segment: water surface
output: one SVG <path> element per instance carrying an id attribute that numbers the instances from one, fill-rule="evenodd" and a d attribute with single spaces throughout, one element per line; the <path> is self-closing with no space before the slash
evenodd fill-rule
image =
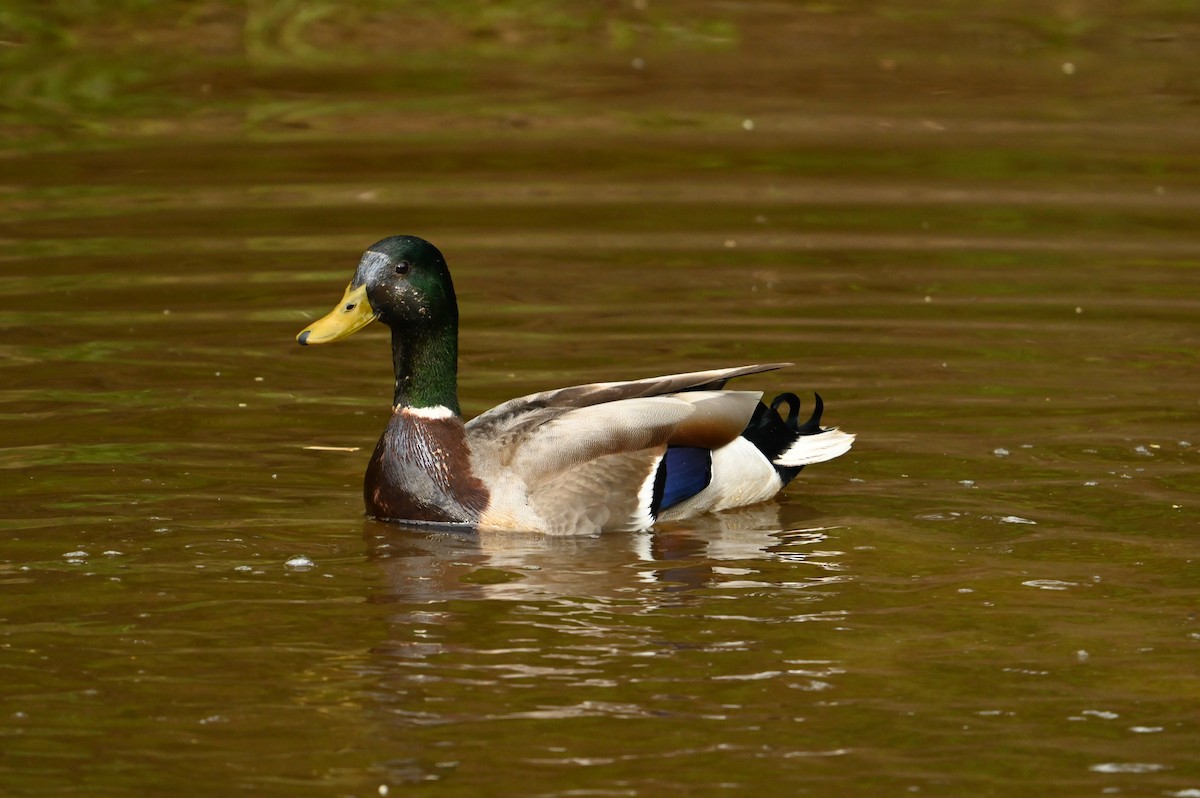
<path id="1" fill-rule="evenodd" d="M 1200 795 L 1199 591 L 1200 245 L 1194 19 L 1166 4 L 1149 4 L 1133 19 L 1017 8 L 1008 19 L 937 5 L 926 12 L 700 4 L 688 15 L 636 4 L 600 19 L 557 4 L 531 4 L 515 16 L 426 12 L 408 21 L 382 3 L 342 17 L 320 4 L 275 3 L 246 15 L 216 2 L 179 25 L 148 12 L 126 21 L 114 50 L 100 21 L 67 16 L 63 42 L 15 15 L 0 173 L 0 779 L 5 795 L 846 795 Z M 386 419 L 391 388 L 385 329 L 317 350 L 296 347 L 293 335 L 336 301 L 364 246 L 395 232 L 427 236 L 449 257 L 462 307 L 462 402 L 468 416 L 521 393 L 574 383 L 755 362 L 795 361 L 795 368 L 741 380 L 741 387 L 824 395 L 828 420 L 860 435 L 850 455 L 807 470 L 777 502 L 639 533 L 577 539 L 429 533 L 364 520 L 360 492 L 366 457 Z"/>

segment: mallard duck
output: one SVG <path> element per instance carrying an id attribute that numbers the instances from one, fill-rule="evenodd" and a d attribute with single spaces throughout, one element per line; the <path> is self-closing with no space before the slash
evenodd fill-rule
<path id="1" fill-rule="evenodd" d="M 328 314 L 298 334 L 301 346 L 341 340 L 377 319 L 390 327 L 395 378 L 393 413 L 371 457 L 365 474 L 364 497 L 368 516 L 395 522 L 564 534 L 647 529 L 658 523 L 761 502 L 775 496 L 805 466 L 835 458 L 849 450 L 855 436 L 819 425 L 823 407 L 818 395 L 810 418 L 799 422 L 800 400 L 792 393 L 781 394 L 767 407 L 760 392 L 724 390 L 727 380 L 792 365 L 779 362 L 555 389 L 512 399 L 464 423 L 457 395 L 458 306 L 446 259 L 434 245 L 414 236 L 392 236 L 373 244 L 363 255 L 340 303 Z"/>

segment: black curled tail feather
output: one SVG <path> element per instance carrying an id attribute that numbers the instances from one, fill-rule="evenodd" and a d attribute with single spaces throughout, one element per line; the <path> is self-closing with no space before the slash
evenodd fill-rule
<path id="1" fill-rule="evenodd" d="M 817 434 L 823 431 L 820 425 L 821 418 L 823 414 L 824 406 L 823 400 L 819 394 L 814 393 L 815 402 L 813 410 L 808 420 L 797 428 L 795 428 L 799 435 L 810 435 Z"/>
<path id="2" fill-rule="evenodd" d="M 799 436 L 821 433 L 820 421 L 824 406 L 820 396 L 815 394 L 815 405 L 811 416 L 803 424 L 799 424 L 800 399 L 791 392 L 778 395 L 769 406 L 759 403 L 742 435 L 757 447 L 774 467 L 785 486 L 802 470 L 803 466 L 782 466 L 775 464 L 775 460 L 792 446 Z M 783 405 L 787 406 L 787 416 L 780 414 L 779 409 Z"/>
<path id="3" fill-rule="evenodd" d="M 777 413 L 780 406 L 784 404 L 788 405 L 788 412 L 786 416 L 781 418 L 783 425 L 798 435 L 809 435 L 821 433 L 820 421 L 823 414 L 824 404 L 819 394 L 814 393 L 815 401 L 814 408 L 807 421 L 802 424 L 799 423 L 800 400 L 794 393 L 786 392 L 775 397 L 770 406 L 770 411 Z"/>
<path id="4" fill-rule="evenodd" d="M 778 409 L 781 404 L 787 404 L 788 408 L 788 413 L 786 417 L 782 417 L 783 424 L 789 429 L 793 431 L 797 430 L 799 412 L 801 404 L 799 399 L 795 393 L 786 392 L 775 397 L 770 406 L 771 413 L 778 413 Z"/>

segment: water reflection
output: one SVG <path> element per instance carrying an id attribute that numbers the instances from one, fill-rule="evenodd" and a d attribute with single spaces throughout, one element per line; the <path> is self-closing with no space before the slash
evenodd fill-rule
<path id="1" fill-rule="evenodd" d="M 842 552 L 821 550 L 818 545 L 826 540 L 826 528 L 782 529 L 779 504 L 767 503 L 709 516 L 646 533 L 617 533 L 591 537 L 538 535 L 509 532 L 482 532 L 433 530 L 367 521 L 363 527 L 369 558 L 378 564 L 386 578 L 386 591 L 376 600 L 431 604 L 456 599 L 519 599 L 578 597 L 611 600 L 651 593 L 660 601 L 683 599 L 689 593 L 708 588 L 798 587 L 825 584 L 845 578 L 836 557 Z M 818 573 L 798 582 L 790 572 L 786 585 L 764 579 L 756 565 L 764 560 L 812 564 Z"/>
<path id="2" fill-rule="evenodd" d="M 599 732 L 574 753 L 559 745 L 557 735 L 522 742 L 518 760 L 534 766 L 576 766 L 578 756 L 599 763 L 658 761 L 664 757 L 702 760 L 714 745 L 752 757 L 761 745 L 745 741 L 748 706 L 760 693 L 777 693 L 769 706 L 795 724 L 828 691 L 837 690 L 847 669 L 821 641 L 839 633 L 834 624 L 809 622 L 839 620 L 847 614 L 829 587 L 850 580 L 843 553 L 834 549 L 835 530 L 781 523 L 795 508 L 766 503 L 647 533 L 573 537 L 492 533 L 439 532 L 368 522 L 362 528 L 370 558 L 386 579 L 374 602 L 388 607 L 384 636 L 355 669 L 371 686 L 370 714 L 401 740 L 423 735 L 449 753 L 471 737 L 510 733 L 495 723 L 570 721 L 577 732 L 596 723 Z M 674 718 L 694 724 L 666 746 L 644 751 L 600 730 L 610 720 L 657 722 Z M 789 741 L 788 757 L 826 756 L 831 745 L 808 738 Z"/>

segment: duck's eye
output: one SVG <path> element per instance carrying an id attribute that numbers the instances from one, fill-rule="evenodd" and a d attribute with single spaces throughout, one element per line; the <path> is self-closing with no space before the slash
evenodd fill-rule
<path id="1" fill-rule="evenodd" d="M 408 273 L 411 267 L 410 263 L 406 261 L 401 261 L 396 264 L 395 270 L 396 274 L 403 275 Z"/>

